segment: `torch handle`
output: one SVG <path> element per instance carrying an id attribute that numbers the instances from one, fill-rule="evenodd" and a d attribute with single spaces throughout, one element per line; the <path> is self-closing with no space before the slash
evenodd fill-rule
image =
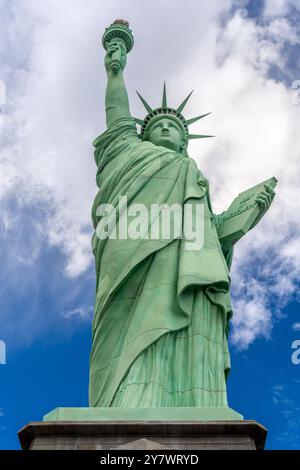
<path id="1" fill-rule="evenodd" d="M 111 70 L 114 72 L 112 73 L 117 73 L 120 71 L 121 67 L 121 54 L 120 50 L 114 51 L 111 57 Z"/>

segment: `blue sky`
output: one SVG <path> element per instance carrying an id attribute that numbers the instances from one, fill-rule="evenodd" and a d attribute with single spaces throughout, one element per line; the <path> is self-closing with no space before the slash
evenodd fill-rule
<path id="1" fill-rule="evenodd" d="M 222 212 L 239 192 L 273 175 L 279 179 L 276 200 L 267 216 L 236 248 L 232 276 L 234 311 L 230 343 L 232 370 L 229 381 L 229 401 L 231 406 L 247 418 L 259 421 L 269 429 L 267 449 L 300 449 L 300 366 L 292 363 L 292 342 L 300 338 L 299 298 L 300 246 L 299 198 L 300 98 L 292 84 L 300 79 L 300 59 L 299 2 L 290 0 L 256 1 L 215 0 L 200 8 L 197 1 L 168 0 L 164 2 L 124 1 L 102 3 L 91 0 L 88 10 L 83 0 L 64 0 L 66 15 L 62 15 L 59 1 L 1 0 L 0 8 L 4 26 L 0 34 L 1 79 L 6 87 L 6 95 L 1 97 L 0 134 L 0 255 L 2 261 L 0 275 L 0 340 L 6 343 L 6 364 L 0 364 L 0 449 L 19 449 L 17 431 L 29 421 L 40 420 L 45 413 L 58 406 L 87 406 L 88 368 L 95 280 L 90 244 L 91 233 L 90 210 L 96 192 L 94 163 L 91 142 L 104 128 L 104 92 L 105 80 L 100 39 L 104 28 L 117 17 L 129 19 L 137 41 L 128 59 L 126 81 L 133 115 L 143 117 L 143 110 L 133 93 L 136 88 L 153 104 L 161 98 L 162 82 L 166 79 L 171 104 L 180 102 L 190 89 L 196 89 L 187 108 L 187 117 L 212 111 L 212 115 L 192 131 L 218 135 L 214 142 L 192 142 L 189 152 L 210 181 L 215 212 Z"/>

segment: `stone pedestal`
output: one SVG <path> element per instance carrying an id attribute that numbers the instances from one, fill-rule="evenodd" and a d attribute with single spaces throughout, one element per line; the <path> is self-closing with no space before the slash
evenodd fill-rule
<path id="1" fill-rule="evenodd" d="M 219 409 L 179 408 L 169 409 L 165 408 L 157 409 L 119 409 L 115 408 L 99 409 L 58 409 L 45 416 L 43 422 L 32 422 L 20 430 L 19 437 L 23 449 L 40 450 L 151 450 L 169 449 L 180 450 L 263 450 L 267 432 L 263 426 L 254 421 L 246 421 L 237 413 L 229 409 Z M 223 415 L 223 420 L 209 420 L 210 415 Z M 95 420 L 95 413 L 99 415 Z M 186 419 L 182 419 L 184 413 Z"/>

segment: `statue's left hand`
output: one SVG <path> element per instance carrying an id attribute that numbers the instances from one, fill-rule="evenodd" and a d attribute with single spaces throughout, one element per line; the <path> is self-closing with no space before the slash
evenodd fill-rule
<path id="1" fill-rule="evenodd" d="M 270 185 L 264 184 L 265 190 L 261 191 L 258 195 L 256 199 L 261 209 L 264 213 L 268 210 L 271 204 L 275 194 L 274 190 Z"/>
<path id="2" fill-rule="evenodd" d="M 256 200 L 258 204 L 260 209 L 260 213 L 258 217 L 251 228 L 253 228 L 261 219 L 265 214 L 269 208 L 274 198 L 275 192 L 273 188 L 270 185 L 266 184 L 264 186 L 265 190 L 263 190 L 257 195 Z"/>

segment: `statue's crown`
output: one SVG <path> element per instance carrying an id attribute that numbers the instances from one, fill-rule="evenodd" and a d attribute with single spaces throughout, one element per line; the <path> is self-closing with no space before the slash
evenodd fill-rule
<path id="1" fill-rule="evenodd" d="M 156 120 L 164 117 L 169 117 L 177 121 L 180 126 L 186 134 L 187 139 L 194 139 L 212 137 L 214 137 L 210 135 L 192 134 L 189 133 L 188 126 L 197 121 L 212 113 L 208 113 L 186 120 L 182 114 L 182 112 L 192 93 L 191 91 L 188 96 L 182 102 L 177 109 L 168 107 L 167 100 L 166 88 L 166 84 L 164 82 L 162 102 L 161 107 L 152 109 L 152 108 L 138 92 L 137 93 L 143 104 L 148 113 L 144 119 L 134 118 L 135 122 L 141 126 L 141 131 L 139 137 L 143 140 L 146 130 L 154 119 Z"/>

